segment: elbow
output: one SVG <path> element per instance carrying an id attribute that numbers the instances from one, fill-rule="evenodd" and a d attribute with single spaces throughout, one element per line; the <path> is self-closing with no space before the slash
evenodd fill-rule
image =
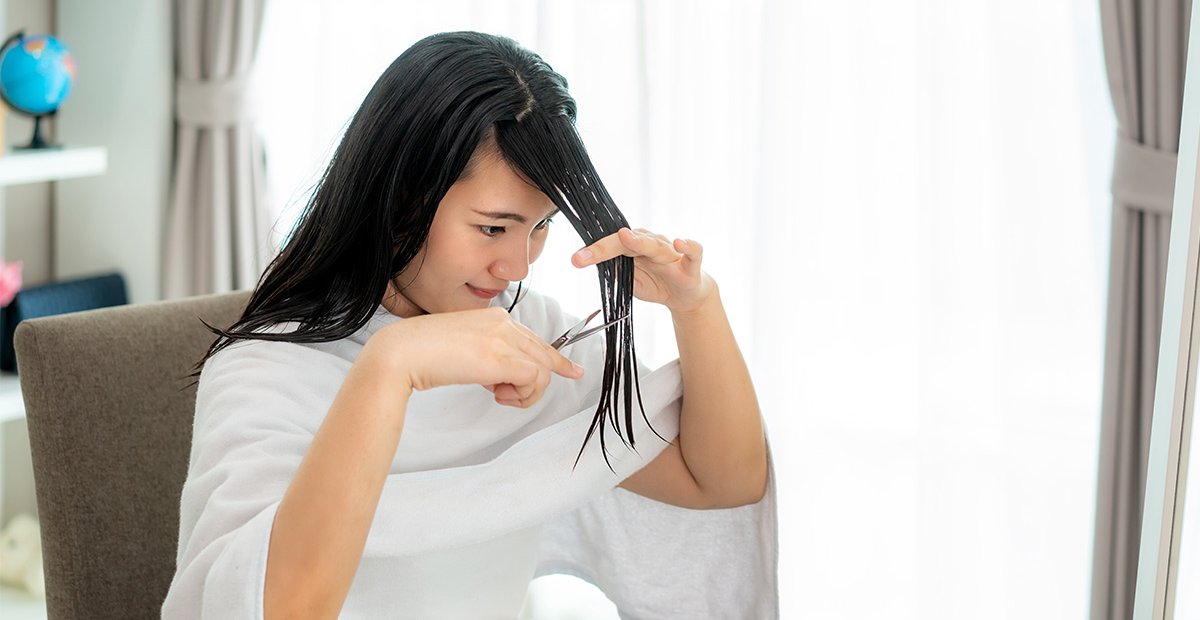
<path id="1" fill-rule="evenodd" d="M 272 600 L 264 601 L 263 620 L 333 619 L 338 617 L 340 610 L 340 605 L 332 606 L 315 601 L 305 600 L 298 596 L 293 597 L 276 597 Z"/>
<path id="2" fill-rule="evenodd" d="M 705 508 L 714 509 L 728 509 L 757 504 L 765 497 L 768 487 L 768 469 L 764 460 L 763 466 L 760 471 L 743 478 L 743 483 L 725 493 L 706 493 L 707 500 Z"/>
<path id="3" fill-rule="evenodd" d="M 709 497 L 703 508 L 708 509 L 730 509 L 757 504 L 765 495 L 765 491 L 756 496 L 752 494 L 728 495 L 717 497 Z"/>
<path id="4" fill-rule="evenodd" d="M 305 570 L 289 570 L 276 562 L 272 563 L 269 555 L 263 591 L 263 620 L 290 620 L 335 619 L 339 616 L 346 592 L 328 589 L 328 584 L 312 583 L 313 573 Z"/>
<path id="5" fill-rule="evenodd" d="M 742 505 L 758 504 L 766 496 L 768 485 L 768 478 L 764 471 L 764 474 L 761 478 L 761 480 L 757 486 L 757 491 L 750 496 L 750 498 Z"/>
<path id="6" fill-rule="evenodd" d="M 756 485 L 752 485 L 748 488 L 755 489 L 751 492 L 742 494 L 738 497 L 736 497 L 724 507 L 729 508 L 734 508 L 757 504 L 765 497 L 767 488 L 765 475 L 761 484 Z"/>

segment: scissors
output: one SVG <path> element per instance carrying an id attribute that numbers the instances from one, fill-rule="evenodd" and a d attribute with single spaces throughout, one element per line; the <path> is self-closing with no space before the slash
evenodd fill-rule
<path id="1" fill-rule="evenodd" d="M 588 323 L 603 311 L 597 310 L 592 314 L 569 329 L 557 339 L 551 343 L 552 347 L 557 350 L 574 343 L 586 337 L 627 319 L 629 315 L 627 314 L 615 320 L 590 329 L 584 330 Z"/>

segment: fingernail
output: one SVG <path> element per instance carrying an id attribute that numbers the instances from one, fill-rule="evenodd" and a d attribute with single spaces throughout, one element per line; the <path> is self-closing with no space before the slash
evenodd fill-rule
<path id="1" fill-rule="evenodd" d="M 572 365 L 576 375 L 582 376 L 584 373 L 584 368 L 578 364 L 573 362 Z"/>
<path id="2" fill-rule="evenodd" d="M 587 260 L 592 258 L 592 252 L 587 249 L 582 249 L 575 254 L 582 260 Z"/>

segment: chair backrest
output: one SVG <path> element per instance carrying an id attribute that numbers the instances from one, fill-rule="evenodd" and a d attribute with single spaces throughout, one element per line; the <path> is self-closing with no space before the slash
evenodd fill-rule
<path id="1" fill-rule="evenodd" d="M 250 294 L 246 291 L 164 302 L 102 309 L 24 321 L 16 328 L 14 341 L 29 431 L 43 550 L 49 618 L 158 618 L 175 568 L 181 489 L 187 473 L 195 399 L 194 379 L 186 377 L 215 338 L 198 319 L 223 328 L 233 324 L 244 308 Z"/>

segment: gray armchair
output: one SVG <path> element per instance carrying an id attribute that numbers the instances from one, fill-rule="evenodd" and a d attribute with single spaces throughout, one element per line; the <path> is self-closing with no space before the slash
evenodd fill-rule
<path id="1" fill-rule="evenodd" d="M 189 457 L 195 396 L 193 380 L 185 377 L 214 339 L 198 318 L 225 328 L 239 317 L 250 294 L 245 291 L 142 305 L 115 307 L 24 321 L 16 328 L 14 341 L 27 417 L 42 538 L 49 618 L 157 618 L 175 569 L 180 497 Z"/>

